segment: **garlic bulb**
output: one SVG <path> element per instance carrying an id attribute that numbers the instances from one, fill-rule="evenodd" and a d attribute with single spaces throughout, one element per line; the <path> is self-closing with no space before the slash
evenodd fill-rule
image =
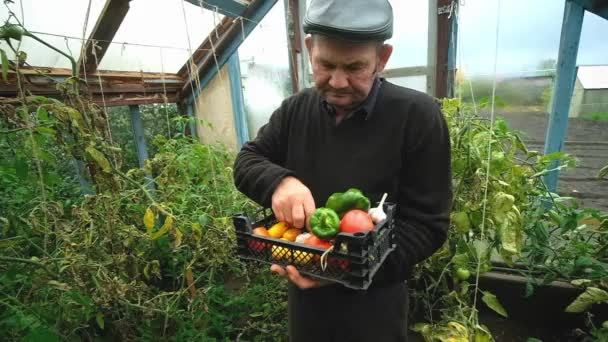
<path id="1" fill-rule="evenodd" d="M 383 209 L 383 205 L 386 199 L 387 195 L 385 192 L 378 206 L 374 208 L 370 208 L 368 212 L 374 224 L 375 223 L 376 224 L 386 219 L 388 217 L 387 216 Z"/>

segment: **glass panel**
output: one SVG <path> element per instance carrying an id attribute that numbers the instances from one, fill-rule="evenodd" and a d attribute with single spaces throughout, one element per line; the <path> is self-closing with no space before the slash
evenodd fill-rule
<path id="1" fill-rule="evenodd" d="M 77 59 L 80 55 L 84 28 L 87 16 L 88 1 L 59 0 L 48 1 L 34 0 L 21 0 L 7 6 L 11 10 L 28 31 L 30 31 L 43 40 Z M 71 67 L 67 58 L 32 39 L 24 38 L 20 48 L 28 54 L 27 62 L 34 66 L 55 67 Z M 83 36 L 88 37 L 94 27 L 96 20 L 104 6 L 105 0 L 92 0 L 86 30 Z M 9 11 L 3 3 L 0 7 L 0 22 L 4 23 L 9 17 Z M 13 53 L 3 41 L 0 45 L 7 52 L 10 59 L 14 58 Z M 12 18 L 10 23 L 17 23 Z"/>
<path id="2" fill-rule="evenodd" d="M 555 68 L 558 54 L 565 2 L 549 0 L 529 1 L 523 0 L 501 1 L 496 95 L 506 103 L 505 108 L 496 108 L 496 113 L 507 120 L 510 127 L 521 131 L 530 150 L 543 151 L 547 132 L 548 116 L 555 77 Z M 565 151 L 579 158 L 582 167 L 561 171 L 558 191 L 564 195 L 577 197 L 583 206 L 608 210 L 608 183 L 597 181 L 595 177 L 608 158 L 608 148 L 604 145 L 608 138 L 608 110 L 603 104 L 608 105 L 608 89 L 591 89 L 584 86 L 584 73 L 579 72 L 572 96 L 566 138 Z M 461 72 L 460 77 L 461 92 L 464 100 L 471 101 L 473 94 L 478 101 L 483 97 L 490 98 L 494 79 L 494 51 L 497 1 L 469 0 L 461 7 L 458 66 Z M 608 21 L 586 11 L 583 24 L 577 59 L 578 66 L 587 64 L 608 65 L 608 45 L 605 38 L 608 33 Z M 595 80 L 604 79 L 598 67 L 591 72 Z M 489 108 L 483 108 L 481 114 L 488 117 Z M 595 113 L 584 112 L 589 109 L 599 111 Z"/>
<path id="3" fill-rule="evenodd" d="M 182 0 L 131 0 L 130 9 L 125 18 L 103 60 L 100 64 L 100 69 L 109 70 L 156 72 L 162 71 L 172 73 L 177 72 L 185 63 L 190 54 L 189 49 L 195 51 L 217 24 L 221 22 L 223 15 L 186 2 Z"/>
<path id="4" fill-rule="evenodd" d="M 521 0 L 501 1 L 500 15 L 498 69 L 498 74 L 520 74 L 544 68 L 543 61 L 550 59 L 557 59 L 565 1 L 543 0 L 533 1 Z M 459 52 L 458 65 L 469 75 L 493 75 L 495 34 L 497 0 L 468 0 L 461 7 L 459 25 L 459 39 L 458 44 Z M 579 49 L 578 64 L 608 64 L 608 44 L 605 44 L 605 34 L 608 34 L 608 21 L 587 12 L 584 20 Z"/>
<path id="5" fill-rule="evenodd" d="M 394 49 L 393 53 L 386 67 L 387 69 L 411 66 L 427 66 L 428 20 L 428 1 L 413 1 L 389 0 L 393 9 L 394 22 L 393 37 L 386 42 L 393 45 Z"/>
<path id="6" fill-rule="evenodd" d="M 252 32 L 239 49 L 239 54 L 246 114 L 249 128 L 249 136 L 252 140 L 257 134 L 258 129 L 267 122 L 273 111 L 280 106 L 282 100 L 291 94 L 291 80 L 289 71 L 287 38 L 283 4 L 278 2 Z"/>
<path id="7" fill-rule="evenodd" d="M 417 76 L 397 77 L 387 78 L 388 81 L 392 83 L 400 86 L 410 88 L 422 92 L 426 92 L 426 76 Z"/>

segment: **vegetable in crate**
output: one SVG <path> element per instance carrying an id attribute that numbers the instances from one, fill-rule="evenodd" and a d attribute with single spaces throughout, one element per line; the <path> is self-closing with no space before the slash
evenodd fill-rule
<path id="1" fill-rule="evenodd" d="M 286 222 L 282 222 L 282 221 L 273 225 L 268 231 L 270 237 L 275 238 L 281 238 L 286 231 L 290 228 L 289 224 Z"/>
<path id="2" fill-rule="evenodd" d="M 340 219 L 335 211 L 329 208 L 323 208 L 323 207 L 315 210 L 313 214 L 310 218 L 310 224 L 312 233 L 318 237 L 322 239 L 328 239 L 332 238 L 338 234 L 340 230 Z"/>
<path id="3" fill-rule="evenodd" d="M 332 209 L 341 217 L 350 210 L 355 209 L 359 209 L 367 211 L 370 207 L 370 201 L 360 190 L 355 188 L 352 188 L 343 193 L 335 193 L 330 196 L 327 201 L 325 207 Z"/>
<path id="4" fill-rule="evenodd" d="M 365 211 L 356 209 L 350 211 L 345 214 L 340 223 L 340 231 L 346 233 L 353 233 L 369 231 L 374 229 L 374 224 L 370 215 Z"/>
<path id="5" fill-rule="evenodd" d="M 263 250 L 267 247 L 267 244 L 263 242 L 253 240 L 249 240 L 251 241 L 248 241 L 249 247 L 254 250 L 259 252 Z M 254 229 L 253 230 L 253 234 L 268 237 L 270 237 L 270 235 L 265 227 L 258 227 Z"/>

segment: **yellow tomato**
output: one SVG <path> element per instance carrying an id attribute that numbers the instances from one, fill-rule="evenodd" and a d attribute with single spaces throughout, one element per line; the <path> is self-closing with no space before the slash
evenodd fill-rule
<path id="1" fill-rule="evenodd" d="M 296 228 L 290 228 L 283 234 L 282 238 L 286 239 L 289 241 L 295 241 L 296 237 L 301 233 L 301 230 Z"/>
<path id="2" fill-rule="evenodd" d="M 290 228 L 288 223 L 286 222 L 279 222 L 275 224 L 268 230 L 269 235 L 274 238 L 281 238 L 286 231 Z"/>
<path id="3" fill-rule="evenodd" d="M 307 264 L 312 260 L 314 254 L 306 252 L 297 250 L 293 252 L 294 259 L 294 263 L 298 265 L 302 265 Z"/>
<path id="4" fill-rule="evenodd" d="M 273 245 L 271 249 L 272 257 L 277 260 L 285 259 L 289 259 L 291 256 L 291 250 L 287 247 L 280 246 L 276 245 Z M 288 241 L 287 239 L 281 238 L 281 240 Z"/>

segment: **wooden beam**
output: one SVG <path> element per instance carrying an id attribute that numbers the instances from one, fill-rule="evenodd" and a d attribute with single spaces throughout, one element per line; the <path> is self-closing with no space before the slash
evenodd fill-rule
<path id="1" fill-rule="evenodd" d="M 301 49 L 300 43 L 299 14 L 299 7 L 298 0 L 284 0 L 285 13 L 288 48 L 288 65 L 291 77 L 292 91 L 293 93 L 297 93 L 300 88 L 300 81 L 299 81 L 301 73 L 298 67 L 299 65 L 298 60 Z"/>
<path id="2" fill-rule="evenodd" d="M 384 70 L 381 74 L 382 77 L 390 78 L 391 77 L 401 77 L 422 76 L 427 75 L 427 70 L 428 70 L 426 66 L 416 66 L 412 67 L 406 67 L 396 68 Z"/>
<path id="3" fill-rule="evenodd" d="M 209 50 L 197 65 L 198 78 L 200 81 L 200 86 L 203 87 L 217 74 L 217 70 L 223 66 L 244 40 L 255 27 L 264 17 L 272 7 L 276 4 L 277 0 L 253 0 L 243 15 L 243 19 L 234 20 L 227 30 L 214 45 L 215 49 L 215 55 Z M 187 101 L 193 101 L 200 91 L 194 79 L 190 78 L 181 90 L 181 94 L 190 94 Z"/>
<path id="4" fill-rule="evenodd" d="M 87 75 L 87 91 L 93 102 L 102 105 L 105 98 L 106 106 L 117 106 L 171 102 L 179 102 L 179 91 L 183 86 L 184 82 L 178 75 L 157 73 L 137 72 L 97 71 Z M 26 87 L 32 94 L 45 96 L 58 97 L 60 94 L 55 85 L 71 75 L 71 70 L 60 68 L 23 68 L 19 70 L 24 76 Z M 0 81 L 0 96 L 11 97 L 17 96 L 17 80 L 14 72 L 9 72 L 8 83 Z M 98 83 L 101 78 L 101 87 Z M 41 71 L 45 76 L 40 76 Z M 103 91 L 104 97 L 100 96 Z"/>
<path id="5" fill-rule="evenodd" d="M 103 9 L 85 46 L 83 55 L 80 56 L 78 63 L 80 66 L 80 72 L 85 72 L 89 73 L 97 70 L 97 63 L 101 63 L 103 57 L 126 15 L 129 9 L 129 2 L 132 0 L 107 0 Z"/>
<path id="6" fill-rule="evenodd" d="M 238 0 L 185 0 L 188 2 L 195 5 L 199 6 L 201 5 L 205 8 L 212 11 L 216 11 L 221 14 L 226 16 L 235 18 L 241 15 L 246 9 L 248 5 L 248 1 Z"/>
<path id="7" fill-rule="evenodd" d="M 438 36 L 437 33 L 438 17 L 437 19 L 438 5 L 437 0 L 428 0 L 429 11 L 428 14 L 428 25 L 427 48 L 427 64 L 426 91 L 428 95 L 435 96 L 436 92 L 435 88 L 436 84 L 435 80 L 436 74 L 437 52 L 437 40 Z"/>
<path id="8" fill-rule="evenodd" d="M 450 22 L 449 15 L 453 0 L 438 0 L 437 5 L 438 9 L 436 13 L 437 17 L 436 61 L 435 90 L 435 97 L 440 98 L 446 97 L 448 93 L 447 87 L 448 71 L 447 73 L 448 61 L 448 56 L 450 33 Z"/>
<path id="9" fill-rule="evenodd" d="M 167 93 L 166 100 L 164 94 L 156 93 L 158 94 L 138 94 L 122 95 L 106 96 L 103 98 L 99 95 L 93 96 L 92 99 L 93 102 L 101 106 L 105 103 L 106 107 L 152 104 L 159 103 L 157 104 L 168 103 L 177 103 L 179 99 L 178 95 L 176 93 L 168 94 Z"/>
<path id="10" fill-rule="evenodd" d="M 91 80 L 100 76 L 103 79 L 111 78 L 122 79 L 164 79 L 168 81 L 178 81 L 183 82 L 183 78 L 182 78 L 176 74 L 169 73 L 145 72 L 114 71 L 105 70 L 101 70 L 88 73 L 86 75 L 89 80 Z M 71 77 L 71 70 L 66 68 L 36 67 L 22 67 L 18 70 L 24 75 L 33 76 L 39 76 L 41 73 L 51 77 Z M 9 71 L 9 74 L 15 72 Z"/>
<path id="11" fill-rule="evenodd" d="M 164 94 L 156 93 L 158 94 L 148 94 L 108 95 L 103 97 L 99 94 L 91 96 L 91 102 L 103 107 L 104 103 L 106 107 L 117 106 L 137 105 L 159 103 L 175 103 L 179 102 L 179 97 L 177 93 L 167 93 L 166 99 Z M 0 97 L 0 104 L 19 104 L 20 100 L 14 96 L 12 97 Z M 58 97 L 58 94 L 47 95 L 53 98 Z"/>
<path id="12" fill-rule="evenodd" d="M 608 1 L 604 0 L 572 0 L 578 4 L 586 10 L 599 16 L 607 20 L 608 20 Z"/>
<path id="13" fill-rule="evenodd" d="M 220 23 L 216 27 L 206 38 L 203 42 L 192 54 L 191 59 L 189 58 L 183 66 L 181 67 L 177 73 L 178 76 L 184 79 L 188 79 L 192 70 L 196 70 L 202 59 L 207 55 L 211 53 L 212 49 L 216 46 L 218 41 L 234 23 L 234 20 L 228 17 L 224 17 Z M 190 65 L 191 62 L 194 65 Z"/>

